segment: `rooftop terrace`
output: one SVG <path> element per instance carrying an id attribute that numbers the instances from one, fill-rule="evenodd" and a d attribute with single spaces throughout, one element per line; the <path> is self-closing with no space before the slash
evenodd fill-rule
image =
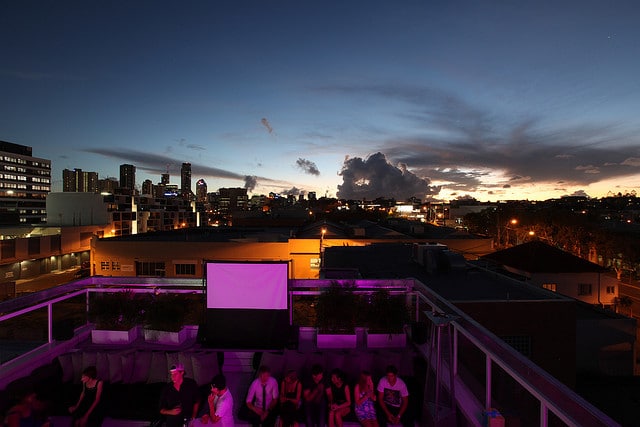
<path id="1" fill-rule="evenodd" d="M 404 295 L 410 305 L 413 319 L 407 346 L 401 352 L 390 350 L 383 358 L 392 358 L 407 368 L 397 354 L 415 354 L 413 369 L 404 371 L 413 386 L 413 405 L 420 425 L 444 425 L 481 426 L 485 424 L 487 412 L 496 409 L 506 416 L 525 425 L 613 426 L 617 423 L 469 317 L 439 293 L 444 287 L 432 287 L 417 279 L 373 280 L 351 280 L 362 294 L 383 287 L 396 294 Z M 195 298 L 202 298 L 203 280 L 185 280 L 91 277 L 0 304 L 0 327 L 2 346 L 0 373 L 0 389 L 5 390 L 5 398 L 28 378 L 35 380 L 34 368 L 45 366 L 65 354 L 97 350 L 87 339 L 93 326 L 89 315 L 95 294 L 126 289 L 139 293 L 154 292 L 185 293 Z M 232 378 L 236 400 L 243 399 L 243 386 L 254 374 L 254 354 L 273 359 L 277 355 L 293 354 L 299 359 L 312 360 L 320 355 L 335 354 L 344 362 L 348 356 L 358 353 L 374 360 L 381 352 L 366 347 L 366 338 L 360 337 L 357 349 L 322 351 L 314 347 L 314 329 L 302 327 L 297 341 L 288 349 L 273 352 L 251 351 L 251 369 L 235 376 L 231 367 L 225 362 L 220 368 Z M 306 280 L 290 280 L 289 284 L 290 316 L 292 324 L 297 322 L 295 306 L 303 299 L 318 294 L 330 281 Z M 170 357 L 180 357 L 189 352 L 216 351 L 231 357 L 233 349 L 201 349 L 193 338 L 181 347 L 139 347 Z M 104 349 L 109 353 L 117 352 L 119 347 L 109 347 Z"/>

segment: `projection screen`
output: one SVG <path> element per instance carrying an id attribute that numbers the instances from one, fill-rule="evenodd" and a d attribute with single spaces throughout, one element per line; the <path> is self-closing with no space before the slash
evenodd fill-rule
<path id="1" fill-rule="evenodd" d="M 199 341 L 206 346 L 224 349 L 282 349 L 289 339 L 288 286 L 288 262 L 206 262 L 206 306 L 204 322 L 199 331 Z"/>

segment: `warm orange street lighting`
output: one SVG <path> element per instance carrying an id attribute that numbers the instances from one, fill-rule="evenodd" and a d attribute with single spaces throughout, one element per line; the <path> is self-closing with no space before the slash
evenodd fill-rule
<path id="1" fill-rule="evenodd" d="M 510 220 L 510 222 L 513 226 L 514 225 L 518 224 L 518 219 L 513 218 L 513 219 Z"/>

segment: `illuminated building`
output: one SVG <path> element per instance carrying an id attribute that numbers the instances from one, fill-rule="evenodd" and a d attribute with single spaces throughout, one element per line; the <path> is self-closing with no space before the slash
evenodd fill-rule
<path id="1" fill-rule="evenodd" d="M 98 182 L 98 173 L 94 172 L 88 172 L 78 168 L 73 169 L 75 170 L 63 169 L 63 192 L 89 192 L 94 193 L 98 192 L 99 187 Z"/>
<path id="2" fill-rule="evenodd" d="M 130 190 L 132 193 L 135 189 L 136 168 L 134 165 L 126 164 L 121 164 L 120 167 L 120 188 L 124 190 Z"/>
<path id="3" fill-rule="evenodd" d="M 51 160 L 32 157 L 32 147 L 25 146 L 0 140 L 0 224 L 38 224 L 46 221 L 46 197 L 51 188 Z"/>
<path id="4" fill-rule="evenodd" d="M 182 163 L 181 172 L 181 185 L 180 190 L 182 198 L 190 200 L 192 196 L 191 183 L 191 163 L 185 163 Z"/>
<path id="5" fill-rule="evenodd" d="M 207 201 L 207 185 L 204 179 L 199 179 L 196 184 L 196 200 L 201 203 L 206 203 Z"/>

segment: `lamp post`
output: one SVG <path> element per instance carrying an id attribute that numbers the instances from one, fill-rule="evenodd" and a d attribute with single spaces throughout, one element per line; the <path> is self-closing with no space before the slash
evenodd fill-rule
<path id="1" fill-rule="evenodd" d="M 505 227 L 506 246 L 510 246 L 510 241 L 509 230 L 513 230 L 514 232 L 514 238 L 515 242 L 514 247 L 516 243 L 517 245 L 517 236 L 516 229 L 514 228 L 518 223 L 518 219 L 514 218 L 512 218 L 507 224 Z M 511 225 L 511 227 L 508 226 Z"/>
<path id="2" fill-rule="evenodd" d="M 321 271 L 324 266 L 324 250 L 323 245 L 324 237 L 327 231 L 327 230 L 324 226 L 321 230 L 321 233 L 319 245 L 320 265 L 320 266 Z"/>

